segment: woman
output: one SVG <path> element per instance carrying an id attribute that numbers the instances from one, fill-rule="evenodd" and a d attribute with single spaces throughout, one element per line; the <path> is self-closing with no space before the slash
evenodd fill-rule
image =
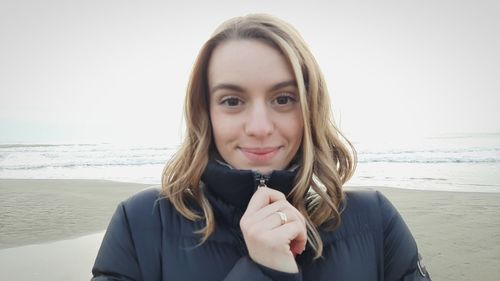
<path id="1" fill-rule="evenodd" d="M 385 197 L 374 191 L 343 192 L 342 186 L 353 174 L 356 162 L 355 151 L 330 120 L 331 112 L 326 85 L 318 65 L 297 31 L 285 22 L 271 16 L 258 14 L 231 19 L 220 26 L 202 48 L 194 66 L 188 87 L 185 104 L 187 134 L 180 149 L 165 167 L 161 192 L 154 190 L 140 192 L 119 205 L 110 223 L 93 268 L 94 280 L 364 280 L 431 280 L 420 262 L 415 241 L 399 214 Z"/>

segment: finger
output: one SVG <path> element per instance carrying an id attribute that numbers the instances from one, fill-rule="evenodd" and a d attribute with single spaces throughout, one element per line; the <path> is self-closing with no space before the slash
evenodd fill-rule
<path id="1" fill-rule="evenodd" d="M 251 215 L 251 220 L 249 221 L 256 222 L 260 221 L 274 214 L 278 211 L 282 211 L 289 208 L 294 208 L 285 200 L 279 200 L 258 210 L 252 214 Z M 279 219 L 279 216 L 275 216 L 278 217 Z"/>
<path id="2" fill-rule="evenodd" d="M 281 192 L 265 187 L 261 187 L 257 189 L 257 190 L 251 198 L 246 210 L 245 213 L 254 213 L 264 207 L 274 202 L 281 200 L 286 200 L 285 195 Z"/>
<path id="3" fill-rule="evenodd" d="M 271 225 L 273 228 L 278 226 L 282 224 L 280 214 L 279 216 L 278 212 L 283 212 L 286 217 L 288 222 L 292 221 L 297 220 L 305 224 L 305 219 L 299 211 L 292 206 L 288 201 L 280 200 L 264 207 L 253 214 L 247 216 L 247 223 L 250 225 L 258 223 L 262 223 L 263 220 L 269 217 L 271 217 L 275 223 Z"/>
<path id="4" fill-rule="evenodd" d="M 306 226 L 305 221 L 301 219 L 302 215 L 292 207 L 278 211 L 283 212 L 287 219 L 284 223 L 281 217 L 277 212 L 270 213 L 267 217 L 256 219 L 254 214 L 244 224 L 241 220 L 240 224 L 244 235 L 259 236 L 265 233 L 278 228 L 286 224 L 295 223 L 300 226 L 306 231 Z"/>
<path id="5" fill-rule="evenodd" d="M 291 239 L 290 242 L 290 250 L 295 253 L 300 253 L 305 249 L 307 241 L 307 232 L 306 227 L 298 223 L 293 223 L 295 224 L 286 224 L 277 229 L 285 233 L 285 235 L 289 235 L 288 238 Z"/>
<path id="6" fill-rule="evenodd" d="M 285 249 L 293 251 L 295 253 L 300 253 L 304 249 L 307 242 L 307 231 L 305 225 L 298 221 L 290 222 L 271 229 L 269 227 L 270 224 L 277 223 L 272 221 L 272 218 L 268 218 L 260 224 L 254 225 L 245 232 L 243 233 L 245 241 L 247 244 L 257 244 L 264 245 L 273 249 Z"/>
<path id="7" fill-rule="evenodd" d="M 267 192 L 271 193 L 270 194 L 274 199 L 270 200 L 271 202 L 266 206 L 261 207 L 260 210 L 259 210 L 254 213 L 261 212 L 267 216 L 267 213 L 270 213 L 285 209 L 286 208 L 291 208 L 296 213 L 298 218 L 300 218 L 305 224 L 305 219 L 303 215 L 292 204 L 288 201 L 283 193 L 279 191 L 266 187 L 259 187 L 259 190 Z M 269 210 L 266 209 L 269 208 Z M 276 201 L 271 201 L 274 200 Z M 248 206 L 247 209 L 248 211 Z"/>
<path id="8" fill-rule="evenodd" d="M 277 228 L 284 224 L 279 214 L 275 212 L 270 214 L 262 219 L 256 219 L 253 217 L 249 220 L 247 225 L 242 231 L 247 233 L 251 233 L 254 235 L 261 235 L 261 233 L 267 232 Z M 288 218 L 285 223 L 291 223 L 292 219 Z M 286 213 L 282 211 L 287 217 Z"/>
<path id="9" fill-rule="evenodd" d="M 281 227 L 276 228 L 269 232 L 269 235 L 279 243 L 286 243 L 289 247 L 291 251 L 297 253 L 302 252 L 305 248 L 307 241 L 307 230 L 300 222 L 296 221 L 294 222 L 285 224 L 280 226 Z"/>

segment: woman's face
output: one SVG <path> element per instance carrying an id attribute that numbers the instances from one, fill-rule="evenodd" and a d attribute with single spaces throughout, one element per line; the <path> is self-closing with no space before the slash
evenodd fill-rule
<path id="1" fill-rule="evenodd" d="M 262 42 L 255 40 L 230 40 L 221 44 L 213 51 L 208 68 L 208 81 L 210 101 L 210 114 L 216 148 L 224 160 L 234 168 L 254 170 L 264 174 L 269 173 L 273 170 L 285 169 L 294 157 L 300 147 L 303 133 L 303 123 L 296 82 L 291 68 L 285 59 L 277 50 Z"/>

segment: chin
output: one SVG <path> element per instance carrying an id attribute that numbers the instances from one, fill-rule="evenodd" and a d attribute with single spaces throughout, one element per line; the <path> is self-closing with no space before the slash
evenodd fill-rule
<path id="1" fill-rule="evenodd" d="M 281 170 L 283 169 L 279 167 L 267 166 L 260 166 L 256 167 L 250 168 L 249 169 L 257 172 L 264 175 L 267 175 L 271 173 L 275 170 Z"/>
<path id="2" fill-rule="evenodd" d="M 271 173 L 271 172 L 276 169 L 264 168 L 266 169 L 262 169 L 256 168 L 258 169 L 251 169 L 263 175 L 267 175 Z"/>

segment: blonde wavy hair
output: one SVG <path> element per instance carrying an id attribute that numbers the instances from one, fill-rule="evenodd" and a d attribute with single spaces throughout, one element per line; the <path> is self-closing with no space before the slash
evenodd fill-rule
<path id="1" fill-rule="evenodd" d="M 251 14 L 246 16 L 233 18 L 220 25 L 201 49 L 197 57 L 188 83 L 184 111 L 187 130 L 181 147 L 166 165 L 162 177 L 162 194 L 169 199 L 179 213 L 189 220 L 205 220 L 205 227 L 198 232 L 202 235 L 201 244 L 213 233 L 215 226 L 213 211 L 201 188 L 201 177 L 211 154 L 215 151 L 209 114 L 209 106 L 207 70 L 210 58 L 215 48 L 223 42 L 230 40 L 257 40 L 266 43 L 279 51 L 288 61 L 293 70 L 299 93 L 299 99 L 304 121 L 302 143 L 298 153 L 299 167 L 292 190 L 287 199 L 305 216 L 309 244 L 315 252 L 315 258 L 322 256 L 323 244 L 318 231 L 319 226 L 326 226 L 330 229 L 336 228 L 340 223 L 340 206 L 344 197 L 342 189 L 343 184 L 353 175 L 356 165 L 356 151 L 350 142 L 343 136 L 334 123 L 326 84 L 319 66 L 298 31 L 287 23 L 273 16 L 264 14 Z M 198 212 L 190 207 L 188 202 L 193 200 L 198 204 L 203 213 Z"/>

